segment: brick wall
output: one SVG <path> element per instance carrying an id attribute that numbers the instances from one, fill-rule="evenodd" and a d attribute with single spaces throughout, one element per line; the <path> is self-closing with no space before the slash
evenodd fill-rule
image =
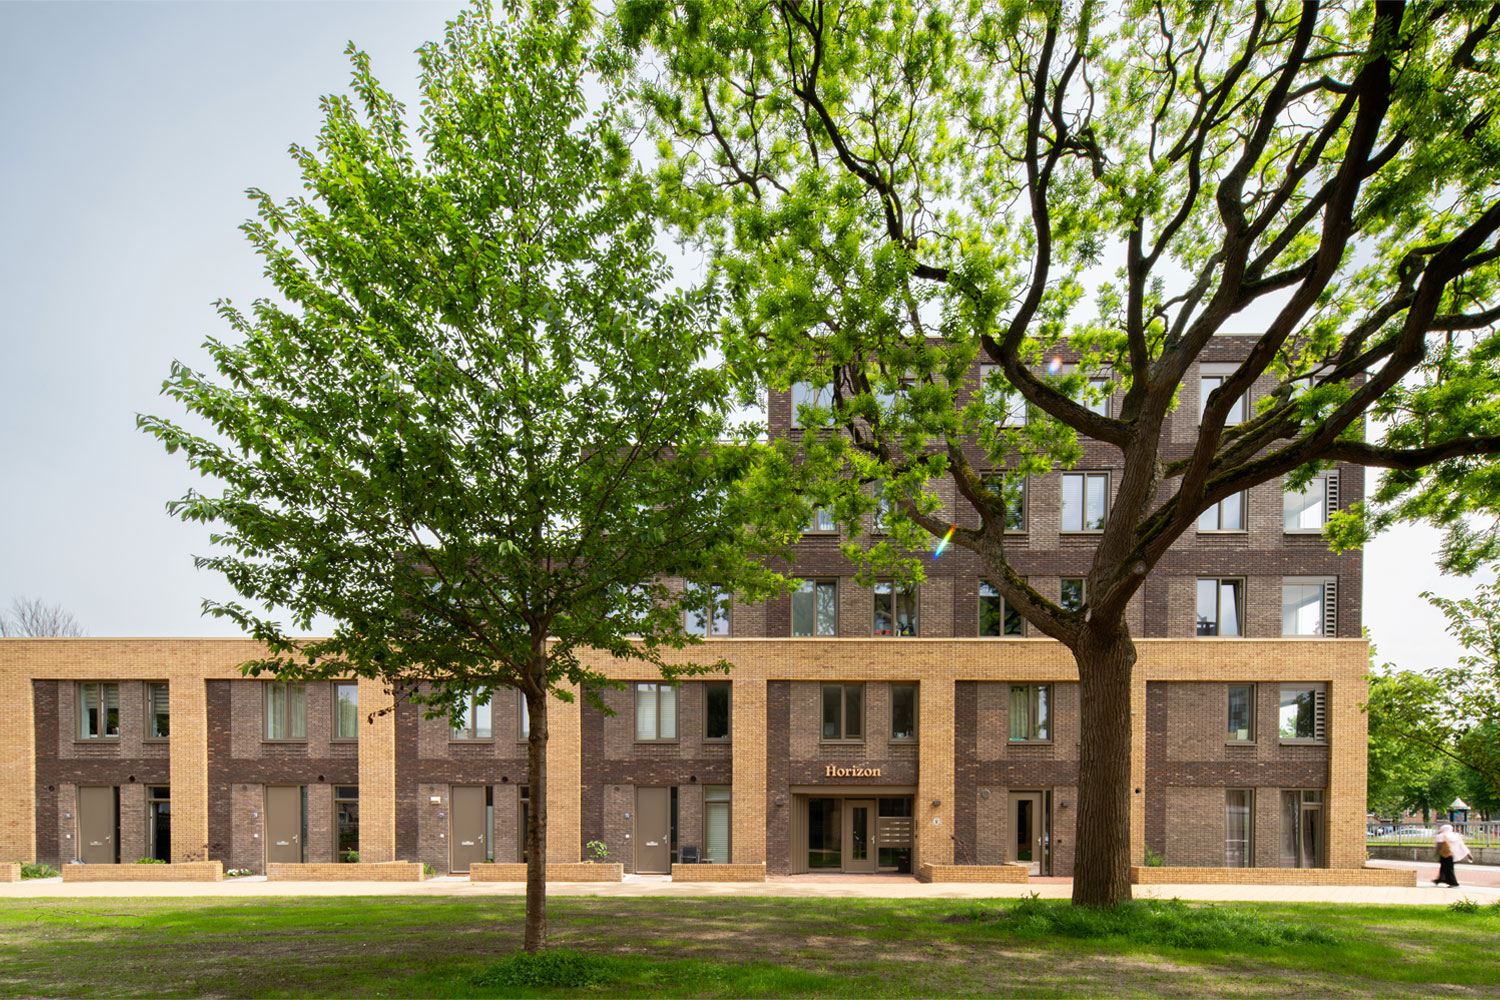
<path id="1" fill-rule="evenodd" d="M 755 864 L 731 864 L 676 864 L 672 866 L 671 877 L 673 882 L 763 882 L 766 878 L 766 867 L 763 863 Z"/>
<path id="2" fill-rule="evenodd" d="M 405 882 L 422 880 L 422 867 L 419 863 L 398 861 L 382 863 L 271 863 L 267 865 L 266 875 L 268 881 L 283 881 L 306 882 L 318 881 Z"/>
<path id="3" fill-rule="evenodd" d="M 142 882 L 219 881 L 223 876 L 223 865 L 217 861 L 162 864 L 72 865 L 64 865 L 61 869 L 63 883 L 86 882 Z"/>

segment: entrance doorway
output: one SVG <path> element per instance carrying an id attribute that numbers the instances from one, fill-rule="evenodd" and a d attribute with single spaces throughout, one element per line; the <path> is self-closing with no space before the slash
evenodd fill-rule
<path id="1" fill-rule="evenodd" d="M 269 863 L 300 863 L 304 860 L 303 849 L 305 826 L 305 786 L 268 786 L 265 791 L 266 797 L 266 858 Z"/>
<path id="2" fill-rule="evenodd" d="M 635 845 L 635 869 L 636 873 L 665 874 L 671 872 L 671 823 L 672 789 L 663 787 L 636 787 Z"/>
<path id="3" fill-rule="evenodd" d="M 86 786 L 77 788 L 78 802 L 78 831 L 79 839 L 78 856 L 85 864 L 115 864 L 119 862 L 118 847 L 118 788 L 111 786 Z"/>
<path id="4" fill-rule="evenodd" d="M 171 861 L 170 810 L 169 786 L 155 786 L 148 789 L 148 842 L 151 846 L 152 857 L 158 860 Z"/>
<path id="5" fill-rule="evenodd" d="M 451 786 L 450 791 L 450 871 L 456 873 L 469 872 L 471 864 L 484 862 L 489 858 L 488 809 L 490 790 L 489 786 Z"/>
<path id="6" fill-rule="evenodd" d="M 875 800 L 845 799 L 844 804 L 845 825 L 844 840 L 848 845 L 848 856 L 844 862 L 843 871 L 848 872 L 859 872 L 870 873 L 876 871 L 876 853 L 873 846 Z"/>
<path id="7" fill-rule="evenodd" d="M 1008 852 L 1008 861 L 1027 865 L 1029 874 L 1040 876 L 1050 874 L 1050 793 L 1039 791 L 1010 792 L 1007 818 L 1010 832 Z"/>
<path id="8" fill-rule="evenodd" d="M 792 845 L 792 867 L 795 872 L 840 872 L 844 873 L 911 872 L 912 838 L 911 796 L 874 797 L 798 795 L 796 799 L 797 815 Z"/>

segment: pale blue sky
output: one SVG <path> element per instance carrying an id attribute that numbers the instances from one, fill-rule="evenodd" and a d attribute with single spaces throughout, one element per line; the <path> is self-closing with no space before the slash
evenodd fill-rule
<path id="1" fill-rule="evenodd" d="M 244 303 L 265 290 L 258 263 L 235 228 L 250 211 L 242 190 L 257 185 L 280 197 L 297 192 L 297 175 L 285 152 L 290 142 L 312 142 L 319 122 L 318 95 L 343 89 L 348 75 L 342 48 L 351 39 L 371 54 L 377 75 L 399 95 L 411 95 L 417 68 L 411 51 L 439 33 L 459 3 L 17 3 L 0 1 L 0 453 L 5 457 L 0 504 L 0 607 L 23 594 L 70 608 L 90 635 L 221 635 L 228 626 L 199 615 L 200 600 L 232 596 L 216 576 L 194 570 L 192 555 L 209 551 L 206 530 L 169 519 L 162 505 L 196 483 L 181 461 L 133 428 L 137 411 L 173 413 L 157 391 L 174 357 L 202 367 L 201 341 L 225 333 L 210 304 L 221 295 Z M 1416 595 L 1425 588 L 1456 595 L 1470 588 L 1432 569 L 1433 534 L 1409 530 L 1373 546 L 1366 559 L 1365 615 L 1384 658 L 1415 666 L 1453 655 L 1441 621 Z"/>

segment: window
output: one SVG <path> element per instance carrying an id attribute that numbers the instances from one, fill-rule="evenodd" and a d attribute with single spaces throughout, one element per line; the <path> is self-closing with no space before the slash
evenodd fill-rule
<path id="1" fill-rule="evenodd" d="M 359 846 L 359 810 L 357 786 L 335 786 L 334 794 L 336 851 L 336 859 L 340 861 L 352 861 L 356 859 Z M 351 858 L 351 852 L 355 852 Z"/>
<path id="2" fill-rule="evenodd" d="M 1227 372 L 1222 374 L 1210 374 L 1201 376 L 1200 383 L 1199 419 L 1201 424 L 1202 416 L 1206 409 L 1209 396 L 1229 380 L 1230 374 Z M 1246 418 L 1246 396 L 1241 396 L 1230 408 L 1226 415 L 1224 425 L 1228 427 L 1244 422 Z"/>
<path id="3" fill-rule="evenodd" d="M 890 581 L 879 581 L 874 586 L 873 630 L 875 635 L 890 635 L 913 637 L 918 635 L 918 611 L 917 592 L 914 585 Z"/>
<path id="4" fill-rule="evenodd" d="M 872 514 L 871 531 L 875 534 L 882 534 L 886 532 L 891 507 L 890 502 L 884 497 L 884 481 L 876 481 L 871 484 L 872 494 L 875 501 L 875 507 Z"/>
<path id="5" fill-rule="evenodd" d="M 1323 792 L 1319 790 L 1283 790 L 1282 797 L 1280 862 L 1282 867 L 1312 868 L 1323 866 Z"/>
<path id="6" fill-rule="evenodd" d="M 891 740 L 914 740 L 916 733 L 917 711 L 917 688 L 916 684 L 894 683 L 890 685 L 891 703 Z"/>
<path id="7" fill-rule="evenodd" d="M 1284 531 L 1288 533 L 1321 533 L 1326 526 L 1329 514 L 1338 508 L 1338 477 L 1335 471 L 1325 471 L 1315 476 L 1302 491 L 1284 491 Z"/>
<path id="8" fill-rule="evenodd" d="M 517 690 L 518 722 L 518 742 L 523 742 L 529 740 L 529 709 L 523 692 Z"/>
<path id="9" fill-rule="evenodd" d="M 516 855 L 524 864 L 528 859 L 528 851 L 527 836 L 529 824 L 530 808 L 529 786 L 519 786 L 518 791 L 517 828 L 517 848 Z"/>
<path id="10" fill-rule="evenodd" d="M 1244 581 L 1236 579 L 1198 579 L 1197 584 L 1197 602 L 1196 635 L 1200 637 L 1211 636 L 1242 636 L 1244 624 L 1242 594 Z"/>
<path id="11" fill-rule="evenodd" d="M 996 587 L 988 581 L 983 580 L 979 581 L 979 636 L 1024 636 L 1024 620 L 1018 611 L 1008 605 Z"/>
<path id="12" fill-rule="evenodd" d="M 730 859 L 730 841 L 731 791 L 730 786 L 705 785 L 704 790 L 704 843 L 703 862 L 714 864 L 728 864 Z"/>
<path id="13" fill-rule="evenodd" d="M 1197 530 L 1201 532 L 1226 531 L 1245 531 L 1245 493 L 1236 493 L 1211 506 L 1198 517 Z"/>
<path id="14" fill-rule="evenodd" d="M 801 411 L 805 407 L 826 408 L 831 406 L 833 401 L 831 387 L 825 386 L 814 387 L 810 382 L 794 382 L 791 387 L 791 402 L 792 406 L 791 427 L 802 427 L 810 425 L 804 423 Z M 810 426 L 825 426 L 829 421 L 825 419 Z"/>
<path id="15" fill-rule="evenodd" d="M 493 737 L 492 720 L 492 708 L 489 696 L 472 693 L 465 697 L 462 703 L 459 716 L 452 721 L 451 740 L 487 740 Z"/>
<path id="16" fill-rule="evenodd" d="M 838 531 L 831 511 L 824 508 L 815 508 L 804 531 L 808 533 L 830 533 Z"/>
<path id="17" fill-rule="evenodd" d="M 1109 481 L 1109 473 L 1065 473 L 1062 477 L 1062 495 L 1061 530 L 1065 532 L 1098 531 L 1103 529 L 1107 513 Z"/>
<path id="18" fill-rule="evenodd" d="M 1278 714 L 1278 735 L 1282 741 L 1323 741 L 1326 737 L 1326 693 L 1321 685 L 1287 685 L 1281 687 Z"/>
<path id="19" fill-rule="evenodd" d="M 118 738 L 120 734 L 120 721 L 118 683 L 81 683 L 76 686 L 76 698 L 78 709 L 78 739 Z"/>
<path id="20" fill-rule="evenodd" d="M 269 740 L 306 740 L 306 685 L 275 682 L 266 682 L 265 687 L 265 738 Z"/>
<path id="21" fill-rule="evenodd" d="M 824 684 L 821 689 L 822 701 L 822 740 L 862 740 L 864 736 L 863 724 L 864 706 L 864 684 L 860 683 L 845 684 Z"/>
<path id="22" fill-rule="evenodd" d="M 832 581 L 805 581 L 791 594 L 792 614 L 792 636 L 797 637 L 828 636 L 836 635 L 838 614 L 836 582 Z"/>
<path id="23" fill-rule="evenodd" d="M 170 792 L 169 786 L 152 786 L 147 788 L 147 843 L 150 850 L 150 856 L 158 860 L 168 862 L 172 861 L 170 827 L 171 815 Z"/>
<path id="24" fill-rule="evenodd" d="M 709 740 L 726 740 L 730 738 L 731 707 L 731 686 L 729 682 L 716 682 L 704 683 L 705 707 L 705 724 L 704 739 Z"/>
<path id="25" fill-rule="evenodd" d="M 1336 580 L 1329 578 L 1284 578 L 1282 590 L 1282 635 L 1287 636 L 1332 636 L 1336 634 L 1337 617 Z"/>
<path id="26" fill-rule="evenodd" d="M 1253 866 L 1252 822 L 1254 791 L 1249 789 L 1226 789 L 1226 800 L 1225 867 L 1238 868 Z"/>
<path id="27" fill-rule="evenodd" d="M 1050 728 L 1050 685 L 1013 685 L 1010 689 L 1009 712 L 1009 740 L 1014 741 L 1047 741 L 1051 739 Z"/>
<path id="28" fill-rule="evenodd" d="M 1113 386 L 1111 379 L 1091 376 L 1088 380 L 1088 389 L 1082 404 L 1093 413 L 1106 417 L 1110 416 L 1110 405 Z"/>
<path id="29" fill-rule="evenodd" d="M 728 594 L 719 590 L 701 588 L 695 585 L 691 585 L 686 589 L 690 599 L 696 602 L 685 611 L 685 630 L 692 635 L 708 637 L 726 637 L 730 635 L 731 625 L 731 608 Z"/>
<path id="30" fill-rule="evenodd" d="M 341 740 L 353 740 L 358 738 L 358 682 L 336 682 L 333 686 L 334 702 L 334 725 L 333 738 Z"/>
<path id="31" fill-rule="evenodd" d="M 1012 427 L 1023 426 L 1028 422 L 1028 407 L 1026 398 L 1006 382 L 998 364 L 980 364 L 980 376 L 985 398 L 1001 407 L 1001 418 L 1002 426 Z"/>
<path id="32" fill-rule="evenodd" d="M 1082 611 L 1087 598 L 1086 578 L 1061 578 L 1060 582 L 1059 595 L 1059 606 L 1066 611 Z"/>
<path id="33" fill-rule="evenodd" d="M 1255 686 L 1251 684 L 1229 684 L 1227 688 L 1227 740 L 1253 742 L 1255 738 Z"/>
<path id="34" fill-rule="evenodd" d="M 636 741 L 673 741 L 677 739 L 677 689 L 670 684 L 653 682 L 635 684 L 636 710 Z"/>
<path id="35" fill-rule="evenodd" d="M 989 474 L 981 477 L 981 484 L 999 497 L 1004 506 L 1004 531 L 1009 532 L 1026 532 L 1026 479 L 1010 479 L 1000 474 Z"/>
<path id="36" fill-rule="evenodd" d="M 169 684 L 162 682 L 155 682 L 146 684 L 147 739 L 168 739 L 170 735 L 170 696 Z"/>

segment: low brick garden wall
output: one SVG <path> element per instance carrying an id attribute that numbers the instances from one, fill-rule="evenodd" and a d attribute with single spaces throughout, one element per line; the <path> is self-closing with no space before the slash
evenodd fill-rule
<path id="1" fill-rule="evenodd" d="M 295 881 L 299 882 L 326 881 L 413 882 L 422 880 L 422 864 L 415 862 L 397 861 L 380 863 L 268 863 L 266 873 L 267 881 Z"/>
<path id="2" fill-rule="evenodd" d="M 1029 869 L 1025 864 L 967 865 L 924 864 L 917 867 L 916 876 L 919 881 L 926 883 L 990 883 L 1025 884 L 1029 882 Z"/>
<path id="3" fill-rule="evenodd" d="M 17 882 L 21 881 L 21 867 L 19 863 L 0 863 L 0 883 L 13 882 Z"/>
<path id="4" fill-rule="evenodd" d="M 556 863 L 547 865 L 546 882 L 620 882 L 623 878 L 623 865 L 616 863 Z M 473 882 L 526 882 L 527 865 L 523 863 L 475 863 L 470 866 L 469 879 Z"/>
<path id="5" fill-rule="evenodd" d="M 223 864 L 219 861 L 160 864 L 65 864 L 60 868 L 63 883 L 186 881 L 217 881 L 223 878 Z"/>
<path id="6" fill-rule="evenodd" d="M 1410 887 L 1416 885 L 1416 871 L 1367 867 L 1355 869 L 1233 868 L 1216 868 L 1134 866 L 1131 870 L 1132 883 L 1146 885 L 1169 884 L 1187 885 L 1196 884 L 1288 885 L 1301 886 L 1381 886 Z"/>
<path id="7" fill-rule="evenodd" d="M 673 864 L 671 874 L 672 882 L 764 882 L 766 878 L 766 867 L 764 863 L 752 864 Z"/>

